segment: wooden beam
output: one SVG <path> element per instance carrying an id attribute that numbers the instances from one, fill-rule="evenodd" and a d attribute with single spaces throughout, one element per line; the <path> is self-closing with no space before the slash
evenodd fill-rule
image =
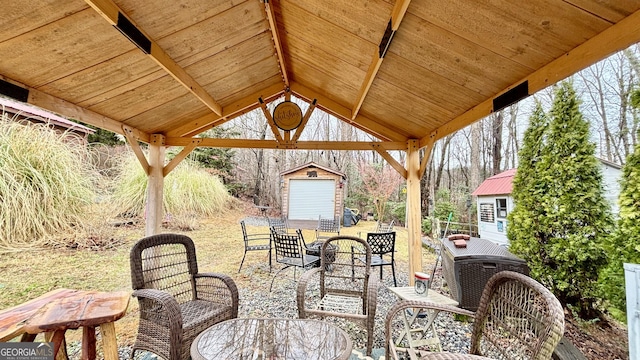
<path id="1" fill-rule="evenodd" d="M 450 121 L 444 124 L 435 130 L 437 140 L 467 126 L 494 111 L 493 104 L 494 99 L 521 84 L 528 81 L 528 91 L 529 95 L 556 83 L 606 57 L 616 52 L 624 49 L 640 41 L 640 9 L 632 14 L 544 66 L 490 98 Z M 420 146 L 426 146 L 431 134 L 420 139 Z"/>
<path id="2" fill-rule="evenodd" d="M 150 172 L 150 166 L 138 142 L 138 139 L 133 132 L 133 130 L 130 126 L 122 125 L 122 129 L 126 138 L 128 141 L 134 153 L 138 159 L 145 172 L 148 176 Z"/>
<path id="3" fill-rule="evenodd" d="M 317 99 L 314 99 L 310 104 L 303 118 L 301 123 L 296 130 L 294 137 L 290 140 L 293 142 L 297 142 L 300 137 L 312 113 L 315 108 L 317 103 Z"/>
<path id="4" fill-rule="evenodd" d="M 338 141 L 299 141 L 295 143 L 285 144 L 281 144 L 273 140 L 243 139 L 228 139 L 206 138 L 200 138 L 202 142 L 197 146 L 204 147 L 231 148 L 279 149 L 323 150 L 370 150 L 374 147 L 383 150 L 406 150 L 406 142 L 360 142 Z M 167 146 L 187 146 L 192 140 L 192 138 L 177 137 L 179 138 L 166 138 L 165 142 Z"/>
<path id="5" fill-rule="evenodd" d="M 181 67 L 172 59 L 168 55 L 159 45 L 146 34 L 111 0 L 84 0 L 87 3 L 112 25 L 118 29 L 144 52 L 148 54 L 155 62 L 177 81 L 209 108 L 218 115 L 222 115 L 222 106 L 214 100 L 202 86 L 198 83 Z M 129 33 L 123 29 L 123 25 L 126 21 L 128 26 L 133 27 L 133 33 Z"/>
<path id="6" fill-rule="evenodd" d="M 352 110 L 351 119 L 355 120 L 364 101 L 377 74 L 384 59 L 384 56 L 391 41 L 394 35 L 395 31 L 397 31 L 411 1 L 412 0 L 397 0 L 394 6 L 387 30 L 384 34 L 379 47 L 375 51 L 363 83 L 362 83 L 356 99 L 355 104 Z M 380 48 L 384 46 L 384 50 Z"/>
<path id="7" fill-rule="evenodd" d="M 436 137 L 435 133 L 432 133 L 430 137 L 428 143 L 427 141 L 425 152 L 421 161 L 419 169 L 419 173 L 418 175 L 420 179 L 424 176 L 428 162 L 435 142 L 435 137 Z"/>
<path id="8" fill-rule="evenodd" d="M 63 117 L 72 119 L 123 135 L 125 135 L 122 128 L 122 123 L 84 108 L 62 99 L 48 94 L 34 88 L 0 75 L 0 79 L 22 88 L 28 91 L 27 103 L 37 106 L 57 114 Z M 143 132 L 137 129 L 132 128 L 133 133 L 140 141 L 149 142 L 149 134 Z"/>
<path id="9" fill-rule="evenodd" d="M 275 19 L 275 15 L 273 3 L 273 0 L 268 0 L 264 2 L 266 10 L 267 16 L 273 39 L 275 48 L 279 63 L 280 68 L 284 83 L 287 88 L 289 87 L 289 81 L 288 77 L 286 64 L 284 59 L 282 47 L 280 38 L 277 29 L 277 25 Z"/>
<path id="10" fill-rule="evenodd" d="M 200 139 L 192 139 L 191 143 L 184 147 L 181 152 L 174 157 L 165 167 L 164 165 L 163 173 L 164 178 L 187 156 L 199 145 L 202 140 Z"/>
<path id="11" fill-rule="evenodd" d="M 414 275 L 416 271 L 422 271 L 422 252 L 421 229 L 421 195 L 419 171 L 419 141 L 414 139 L 408 141 L 407 154 L 406 161 L 408 173 L 407 182 L 407 217 L 408 239 L 409 265 L 409 283 L 411 286 L 414 282 Z"/>
<path id="12" fill-rule="evenodd" d="M 313 99 L 317 99 L 317 107 L 343 121 L 383 141 L 396 141 L 407 142 L 408 136 L 388 127 L 382 125 L 361 115 L 356 116 L 355 120 L 351 120 L 351 110 L 341 105 L 325 96 L 310 89 L 294 81 L 291 84 L 291 90 L 299 97 L 309 102 Z"/>
<path id="13" fill-rule="evenodd" d="M 215 114 L 210 114 L 199 118 L 175 128 L 171 129 L 166 132 L 166 137 L 179 137 L 186 136 L 190 137 L 207 130 L 215 124 L 216 126 L 244 113 L 248 111 L 253 110 L 259 107 L 258 99 L 261 98 L 267 103 L 283 94 L 284 89 L 281 83 L 277 83 L 253 93 L 235 102 L 224 107 L 222 116 Z"/>
<path id="14" fill-rule="evenodd" d="M 277 126 L 276 125 L 271 114 L 262 98 L 259 98 L 258 100 L 261 108 L 264 114 L 268 124 L 270 127 L 275 138 L 278 143 L 283 143 L 284 141 Z"/>
<path id="15" fill-rule="evenodd" d="M 373 144 L 372 146 L 374 150 L 380 154 L 404 179 L 407 179 L 407 171 L 402 164 L 401 164 L 394 158 L 384 149 L 380 148 L 377 144 Z"/>

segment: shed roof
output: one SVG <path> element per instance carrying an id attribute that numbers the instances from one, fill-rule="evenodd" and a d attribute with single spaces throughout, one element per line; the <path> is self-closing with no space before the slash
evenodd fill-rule
<path id="1" fill-rule="evenodd" d="M 511 194 L 512 190 L 512 185 L 513 179 L 516 173 L 516 169 L 511 169 L 498 174 L 497 174 L 486 179 L 472 194 L 474 196 L 499 195 Z"/>
<path id="2" fill-rule="evenodd" d="M 322 166 L 314 162 L 310 162 L 284 171 L 280 173 L 281 177 L 298 171 L 302 169 L 309 168 L 318 168 L 328 172 L 331 173 L 335 174 L 344 178 L 346 178 L 345 174 L 339 171 L 332 169 L 328 167 Z"/>
<path id="3" fill-rule="evenodd" d="M 0 93 L 118 133 L 132 135 L 138 140 L 149 143 L 151 134 L 165 135 L 167 145 L 188 145 L 191 137 L 248 111 L 257 108 L 288 93 L 311 103 L 315 98 L 318 107 L 388 143 L 386 148 L 405 148 L 407 139 L 417 139 L 421 148 L 511 103 L 558 81 L 599 60 L 640 40 L 640 0 L 530 0 L 526 2 L 461 0 L 269 0 L 20 0 L 3 3 L 3 15 L 0 19 L 0 53 L 7 54 L 0 63 Z M 283 148 L 276 141 L 258 142 L 218 139 L 199 143 L 203 146 Z M 354 148 L 354 145 L 298 142 L 288 148 Z"/>
<path id="4" fill-rule="evenodd" d="M 1 109 L 10 113 L 19 115 L 29 119 L 50 124 L 84 134 L 92 134 L 96 131 L 87 127 L 45 110 L 39 108 L 32 105 L 6 98 L 0 97 L 0 109 Z"/>

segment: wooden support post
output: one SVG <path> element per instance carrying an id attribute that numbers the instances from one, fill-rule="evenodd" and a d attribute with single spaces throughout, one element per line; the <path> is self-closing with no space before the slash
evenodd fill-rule
<path id="1" fill-rule="evenodd" d="M 419 148 L 419 140 L 408 140 L 406 164 L 407 162 L 407 206 L 408 208 L 407 215 L 409 263 L 409 284 L 414 286 L 414 275 L 416 271 L 422 272 L 422 251 L 421 228 L 421 201 L 420 178 L 419 173 L 420 169 Z"/>
<path id="2" fill-rule="evenodd" d="M 164 178 L 163 173 L 165 154 L 165 136 L 158 134 L 153 134 L 150 139 L 149 150 L 149 160 L 150 164 L 149 169 L 146 210 L 146 220 L 145 235 L 150 236 L 159 233 L 163 217 L 163 192 Z"/>

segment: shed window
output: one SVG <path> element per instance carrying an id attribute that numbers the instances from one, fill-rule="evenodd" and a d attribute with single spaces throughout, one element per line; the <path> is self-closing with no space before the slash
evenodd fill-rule
<path id="1" fill-rule="evenodd" d="M 506 218 L 507 216 L 507 199 L 505 198 L 498 198 L 500 199 L 496 199 L 497 218 Z"/>
<path id="2" fill-rule="evenodd" d="M 482 222 L 486 222 L 493 223 L 495 219 L 494 218 L 494 205 L 491 203 L 481 203 L 480 206 L 480 219 Z"/>

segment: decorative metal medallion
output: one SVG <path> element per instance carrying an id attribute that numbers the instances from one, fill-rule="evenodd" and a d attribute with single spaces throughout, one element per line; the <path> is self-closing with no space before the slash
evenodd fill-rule
<path id="1" fill-rule="evenodd" d="M 278 104 L 274 110 L 273 115 L 273 119 L 277 127 L 285 131 L 295 130 L 302 122 L 302 113 L 300 107 L 296 104 L 290 101 L 283 101 L 282 103 Z"/>

